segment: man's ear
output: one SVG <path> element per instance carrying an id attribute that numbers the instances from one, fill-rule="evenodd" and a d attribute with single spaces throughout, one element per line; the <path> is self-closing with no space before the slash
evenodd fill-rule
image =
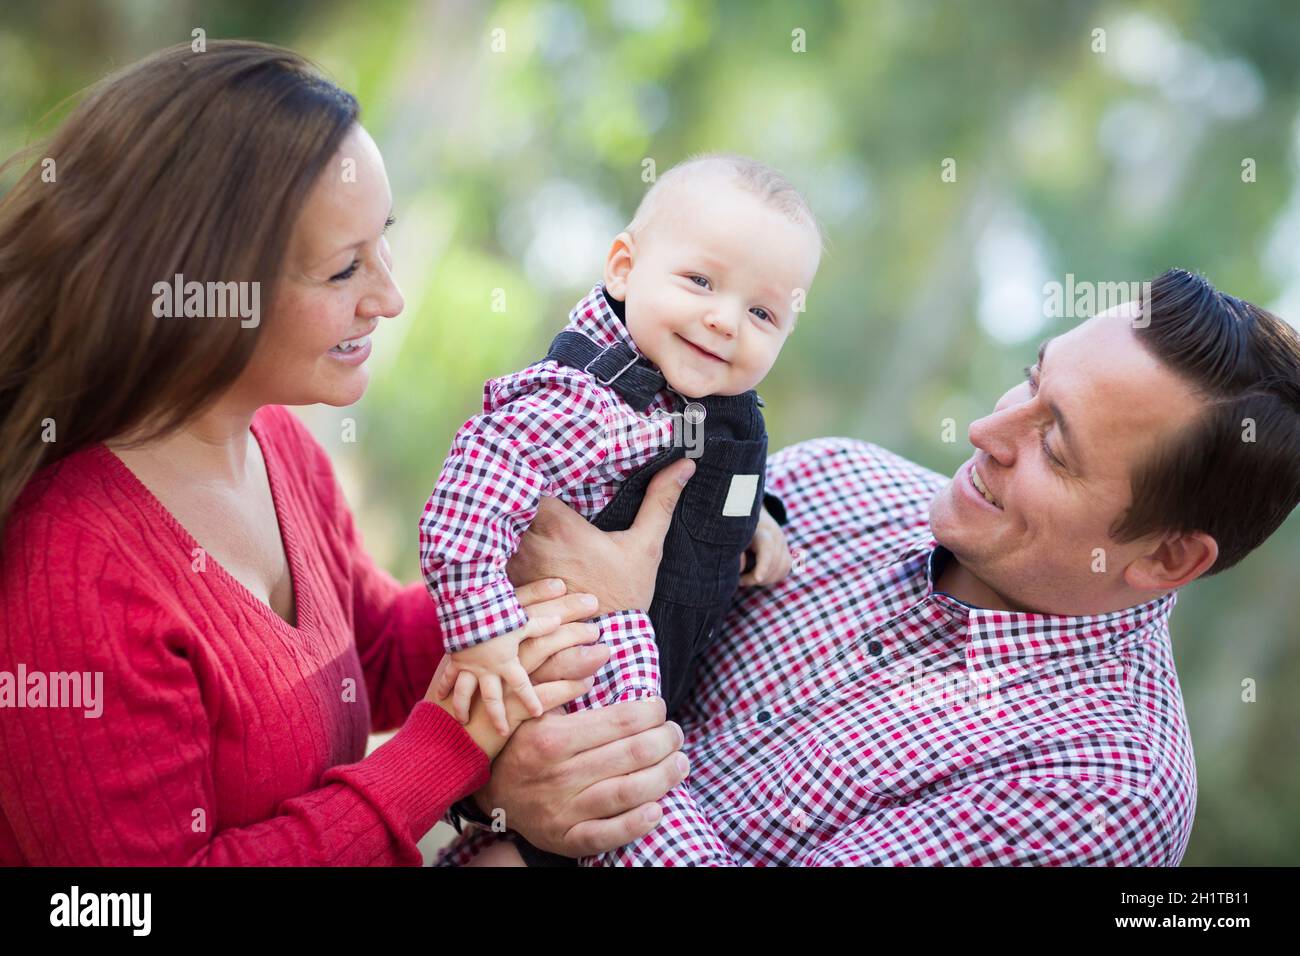
<path id="1" fill-rule="evenodd" d="M 625 231 L 616 236 L 608 253 L 604 273 L 604 286 L 613 298 L 623 302 L 626 297 L 628 276 L 632 268 L 636 252 L 635 241 L 629 232 Z"/>
<path id="2" fill-rule="evenodd" d="M 1212 536 L 1203 532 L 1191 532 L 1165 536 L 1158 541 L 1152 550 L 1131 562 L 1124 570 L 1125 582 L 1134 589 L 1166 591 L 1184 586 L 1202 575 L 1213 566 L 1218 556 L 1217 542 Z"/>

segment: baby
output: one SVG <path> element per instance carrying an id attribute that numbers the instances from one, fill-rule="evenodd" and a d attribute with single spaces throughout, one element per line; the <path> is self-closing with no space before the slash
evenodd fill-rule
<path id="1" fill-rule="evenodd" d="M 764 493 L 767 439 L 755 387 L 771 369 L 798 316 L 821 259 L 822 234 L 805 201 L 781 175 L 752 159 L 711 153 L 673 167 L 647 192 L 627 229 L 612 241 L 601 282 L 576 306 L 542 362 L 486 384 L 483 411 L 460 428 L 420 521 L 421 567 L 437 606 L 449 660 L 436 693 L 450 693 L 463 722 L 476 687 L 500 731 L 506 733 L 503 693 L 516 692 L 536 716 L 542 711 L 517 654 L 520 642 L 548 625 L 528 620 L 506 575 L 506 564 L 536 513 L 540 496 L 558 497 L 605 531 L 629 528 L 653 474 L 688 454 L 697 463 L 672 519 L 650 609 L 609 613 L 596 620 L 613 653 L 593 688 L 575 707 L 601 706 L 622 699 L 662 695 L 671 714 L 687 699 L 695 659 L 707 645 L 741 581 L 748 549 L 755 561 L 744 582 L 771 585 L 790 571 L 779 502 Z M 703 443 L 681 440 L 701 431 Z"/>

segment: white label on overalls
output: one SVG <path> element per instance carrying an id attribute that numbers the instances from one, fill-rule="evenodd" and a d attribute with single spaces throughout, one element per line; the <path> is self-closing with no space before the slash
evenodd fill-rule
<path id="1" fill-rule="evenodd" d="M 756 495 L 759 475 L 735 475 L 732 479 L 727 497 L 722 510 L 723 516 L 750 516 Z"/>

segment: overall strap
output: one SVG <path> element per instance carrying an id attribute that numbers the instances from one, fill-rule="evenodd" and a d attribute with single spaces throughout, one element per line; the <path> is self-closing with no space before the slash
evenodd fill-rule
<path id="1" fill-rule="evenodd" d="M 666 379 L 649 361 L 622 342 L 603 349 L 581 333 L 566 330 L 557 334 L 545 358 L 591 373 L 600 384 L 613 388 L 625 402 L 637 410 L 644 410 L 650 407 L 657 393 L 666 387 Z"/>

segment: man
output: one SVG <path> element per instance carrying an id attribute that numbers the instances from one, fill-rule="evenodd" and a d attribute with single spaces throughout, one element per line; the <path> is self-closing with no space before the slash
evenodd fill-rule
<path id="1" fill-rule="evenodd" d="M 785 502 L 799 569 L 777 588 L 744 592 L 700 668 L 696 695 L 683 721 L 691 778 L 665 800 L 664 819 L 654 830 L 618 850 L 586 859 L 589 864 L 1176 865 L 1184 854 L 1197 800 L 1195 766 L 1167 625 L 1179 587 L 1232 566 L 1269 536 L 1300 500 L 1300 339 L 1279 319 L 1185 272 L 1172 270 L 1153 282 L 1149 300 L 1112 309 L 1045 343 L 1024 382 L 1002 396 L 992 414 L 970 425 L 974 453 L 950 481 L 875 446 L 845 439 L 816 440 L 788 448 L 770 461 L 770 486 Z M 494 838 L 481 831 L 454 850 L 452 860 L 465 861 Z"/>

